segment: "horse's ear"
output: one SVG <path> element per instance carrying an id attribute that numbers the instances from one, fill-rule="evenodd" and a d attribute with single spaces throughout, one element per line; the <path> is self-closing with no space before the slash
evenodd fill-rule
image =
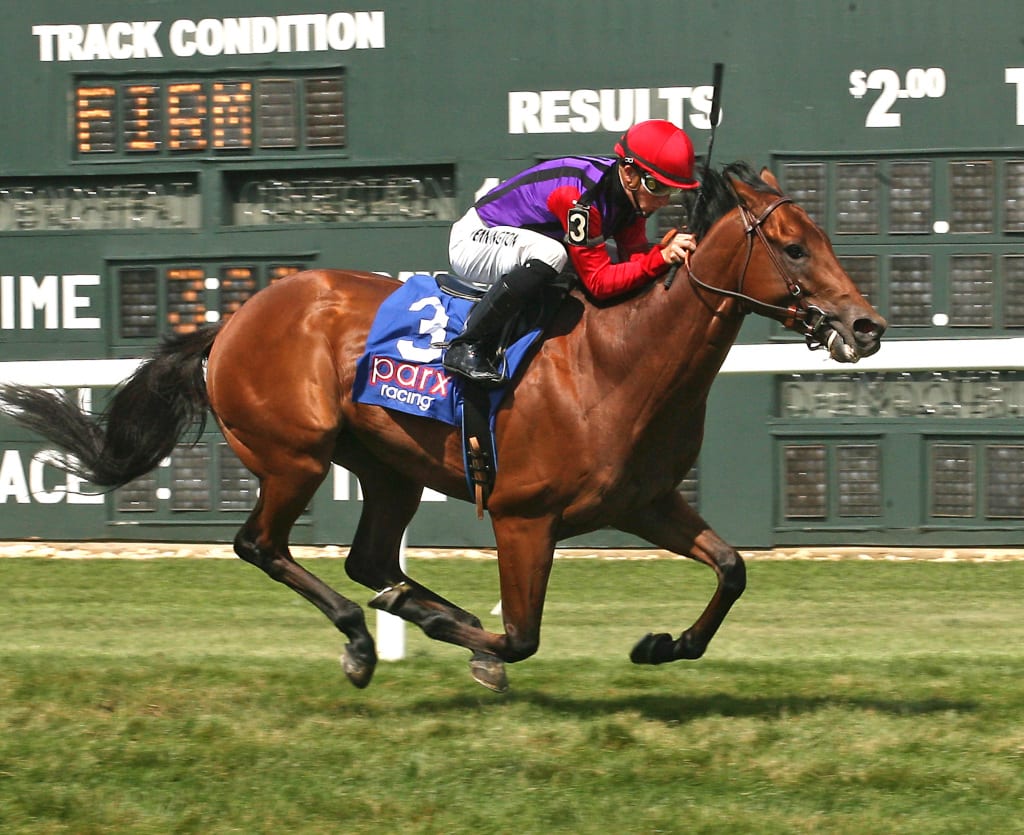
<path id="1" fill-rule="evenodd" d="M 751 205 L 752 202 L 756 202 L 757 198 L 754 188 L 737 177 L 729 177 L 728 182 L 731 189 L 736 198 L 737 203 L 747 206 Z"/>
<path id="2" fill-rule="evenodd" d="M 760 176 L 763 181 L 775 189 L 780 192 L 782 191 L 781 187 L 777 179 L 771 171 L 766 166 L 760 170 Z"/>

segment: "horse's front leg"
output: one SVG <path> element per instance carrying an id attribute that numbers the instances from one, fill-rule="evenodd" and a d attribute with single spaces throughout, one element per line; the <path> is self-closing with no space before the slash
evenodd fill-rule
<path id="1" fill-rule="evenodd" d="M 492 516 L 498 557 L 502 612 L 505 631 L 497 654 L 504 660 L 511 662 L 522 660 L 535 654 L 539 646 L 542 615 L 555 548 L 554 519 L 546 517 L 536 518 Z"/>
<path id="2" fill-rule="evenodd" d="M 492 512 L 498 556 L 502 605 L 506 634 L 497 634 L 484 629 L 480 620 L 407 576 L 399 564 L 399 546 L 401 534 L 418 505 L 421 486 L 379 462 L 355 468 L 351 456 L 346 462 L 359 475 L 365 499 L 360 521 L 345 567 L 351 578 L 378 592 L 368 605 L 395 615 L 419 626 L 430 638 L 470 649 L 470 669 L 474 679 L 488 688 L 502 693 L 509 688 L 504 663 L 521 660 L 535 653 L 539 641 L 540 620 L 554 548 L 553 518 L 523 520 Z"/>
<path id="3" fill-rule="evenodd" d="M 631 660 L 638 664 L 658 664 L 674 660 L 700 658 L 735 602 L 743 593 L 746 583 L 745 565 L 739 553 L 718 536 L 700 516 L 689 506 L 678 492 L 673 491 L 645 508 L 632 512 L 621 529 L 640 536 L 658 547 L 683 555 L 710 566 L 715 572 L 718 580 L 715 593 L 697 620 L 675 640 L 670 634 L 649 634 L 639 641 L 631 653 Z"/>
<path id="4" fill-rule="evenodd" d="M 494 521 L 505 634 L 495 634 L 483 629 L 478 619 L 463 612 L 428 590 L 408 579 L 386 589 L 370 602 L 372 607 L 386 610 L 420 626 L 429 637 L 468 648 L 473 652 L 469 667 L 475 680 L 492 690 L 504 692 L 508 686 L 504 663 L 523 660 L 534 654 L 539 646 L 541 618 L 554 551 L 553 521 L 504 517 L 497 517 Z"/>

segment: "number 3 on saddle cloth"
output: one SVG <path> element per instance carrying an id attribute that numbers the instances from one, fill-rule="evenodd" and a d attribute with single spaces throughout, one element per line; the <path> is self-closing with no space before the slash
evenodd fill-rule
<path id="1" fill-rule="evenodd" d="M 359 358 L 353 391 L 353 400 L 462 427 L 467 486 L 481 517 L 497 466 L 493 434 L 495 412 L 504 395 L 506 387 L 484 390 L 457 376 L 450 375 L 442 366 L 443 346 L 462 332 L 464 323 L 482 290 L 448 275 L 433 276 L 416 273 L 382 303 L 372 325 L 364 354 Z M 502 341 L 506 378 L 512 378 L 569 289 L 560 283 L 508 325 Z"/>

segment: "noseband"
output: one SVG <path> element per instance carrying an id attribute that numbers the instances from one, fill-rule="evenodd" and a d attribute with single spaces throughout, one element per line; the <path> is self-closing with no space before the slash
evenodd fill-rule
<path id="1" fill-rule="evenodd" d="M 714 287 L 700 280 L 691 270 L 687 269 L 690 282 L 703 290 L 738 300 L 743 314 L 754 312 L 780 322 L 784 327 L 804 335 L 809 349 L 825 348 L 830 317 L 822 309 L 805 301 L 803 288 L 791 275 L 766 237 L 763 227 L 766 221 L 777 208 L 784 204 L 793 202 L 792 197 L 780 196 L 757 216 L 743 204 L 738 207 L 743 221 L 747 244 L 747 251 L 737 291 Z M 743 293 L 744 280 L 753 254 L 755 237 L 761 241 L 774 267 L 786 286 L 789 294 L 797 303 L 785 307 L 761 301 Z"/>

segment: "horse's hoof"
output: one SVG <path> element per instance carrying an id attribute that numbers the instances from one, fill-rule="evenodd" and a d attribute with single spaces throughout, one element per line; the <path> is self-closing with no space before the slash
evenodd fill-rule
<path id="1" fill-rule="evenodd" d="M 504 663 L 496 657 L 483 654 L 475 654 L 469 663 L 471 674 L 474 680 L 483 686 L 497 693 L 505 693 L 510 689 Z"/>
<path id="2" fill-rule="evenodd" d="M 649 633 L 634 646 L 629 659 L 635 664 L 649 664 L 654 665 L 673 660 L 674 656 L 674 639 L 667 633 Z"/>
<path id="3" fill-rule="evenodd" d="M 346 645 L 339 659 L 342 668 L 346 676 L 356 688 L 363 689 L 368 686 L 374 674 L 376 659 L 368 659 L 356 655 L 352 650 L 350 645 Z"/>

